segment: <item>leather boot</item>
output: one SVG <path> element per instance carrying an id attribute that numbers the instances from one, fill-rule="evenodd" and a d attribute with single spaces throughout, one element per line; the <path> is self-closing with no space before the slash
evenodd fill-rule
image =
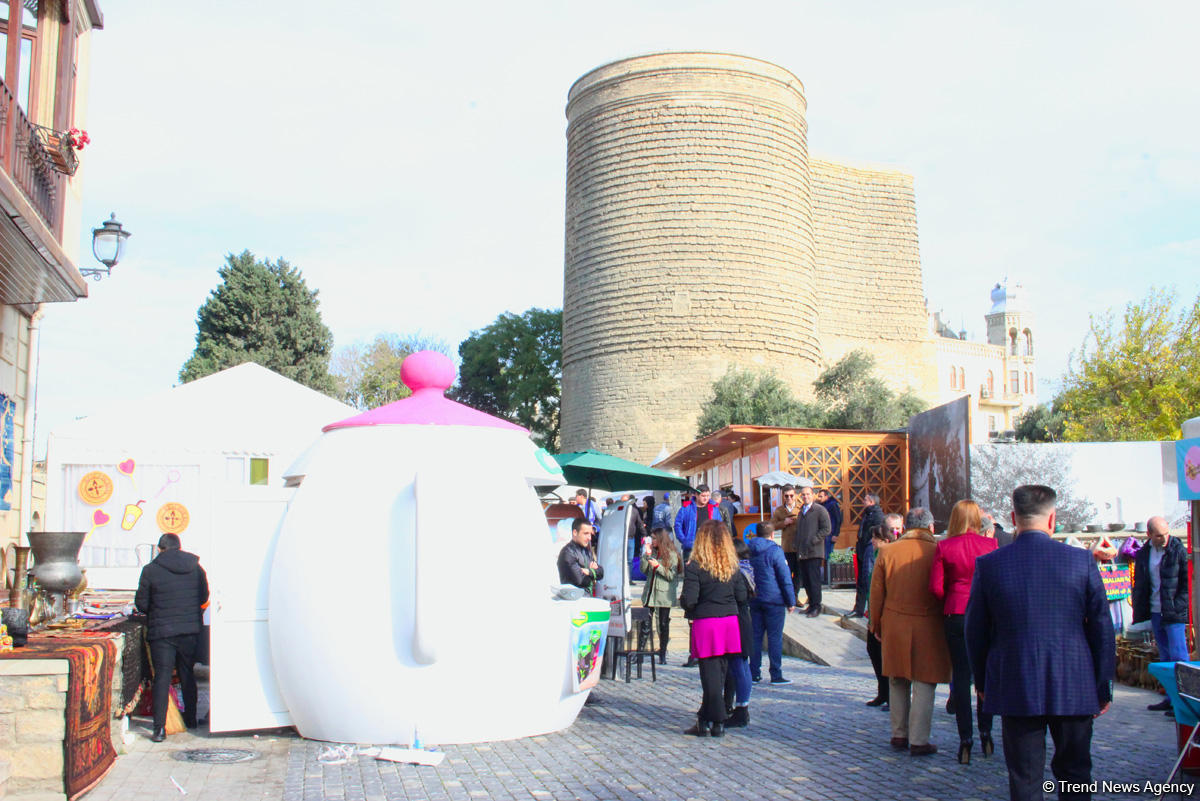
<path id="1" fill-rule="evenodd" d="M 720 722 L 711 723 L 710 736 L 715 738 L 724 736 L 725 732 L 725 724 Z"/>
<path id="2" fill-rule="evenodd" d="M 166 737 L 165 728 L 161 727 L 155 729 L 150 739 L 152 742 L 159 743 L 165 741 Z"/>
<path id="3" fill-rule="evenodd" d="M 740 706 L 735 708 L 725 723 L 725 728 L 739 728 L 748 726 L 750 719 L 748 707 Z"/>
<path id="4" fill-rule="evenodd" d="M 702 737 L 708 736 L 709 732 L 709 727 L 707 722 L 698 717 L 695 724 L 684 732 L 684 734 Z"/>

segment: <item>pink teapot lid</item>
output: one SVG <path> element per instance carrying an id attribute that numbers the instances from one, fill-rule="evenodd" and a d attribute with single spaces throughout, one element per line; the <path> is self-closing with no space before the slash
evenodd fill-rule
<path id="1" fill-rule="evenodd" d="M 322 430 L 326 432 L 340 428 L 364 426 L 399 424 L 471 426 L 503 428 L 528 433 L 526 428 L 443 397 L 455 379 L 455 368 L 449 357 L 437 352 L 425 350 L 407 356 L 401 366 L 401 380 L 412 392 L 411 396 L 327 425 Z"/>

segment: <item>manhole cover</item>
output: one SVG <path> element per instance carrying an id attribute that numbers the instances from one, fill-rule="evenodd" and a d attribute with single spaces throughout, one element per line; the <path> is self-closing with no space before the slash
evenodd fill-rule
<path id="1" fill-rule="evenodd" d="M 173 758 L 180 761 L 215 764 L 222 764 L 242 762 L 255 759 L 260 755 L 256 751 L 245 749 L 188 749 L 173 752 Z"/>

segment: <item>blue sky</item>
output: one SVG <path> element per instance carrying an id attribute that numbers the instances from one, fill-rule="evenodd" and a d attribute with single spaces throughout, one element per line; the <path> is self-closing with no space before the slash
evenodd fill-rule
<path id="1" fill-rule="evenodd" d="M 1194 44 L 1200 9 L 1195 2 L 986 3 L 670 2 L 391 2 L 157 3 L 105 0 L 105 29 L 94 33 L 87 124 L 93 142 L 83 154 L 84 262 L 91 264 L 89 232 L 113 211 L 133 234 L 125 260 L 83 302 L 47 306 L 40 355 L 38 455 L 48 431 L 73 419 L 172 386 L 194 345 L 196 311 L 215 284 L 226 253 L 249 249 L 260 257 L 288 259 L 320 293 L 322 314 L 339 347 L 384 332 L 419 332 L 456 343 L 503 312 L 561 305 L 566 92 L 574 80 L 594 66 L 627 56 L 666 50 L 717 50 L 768 59 L 794 72 L 805 85 L 812 156 L 897 168 L 915 177 L 922 263 L 930 306 L 980 337 L 991 285 L 1005 276 L 1025 284 L 1038 323 L 1040 394 L 1049 395 L 1086 331 L 1089 314 L 1142 298 L 1151 286 L 1172 285 L 1194 298 L 1200 273 L 1200 51 Z"/>

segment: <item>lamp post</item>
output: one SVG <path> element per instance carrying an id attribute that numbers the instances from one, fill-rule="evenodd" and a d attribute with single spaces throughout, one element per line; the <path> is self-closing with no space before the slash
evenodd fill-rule
<path id="1" fill-rule="evenodd" d="M 126 240 L 131 236 L 130 232 L 124 230 L 120 222 L 116 220 L 115 213 L 111 213 L 109 220 L 104 222 L 100 228 L 93 229 L 93 253 L 95 257 L 105 267 L 101 268 L 80 268 L 80 275 L 89 276 L 98 281 L 103 277 L 108 275 L 121 258 Z"/>

